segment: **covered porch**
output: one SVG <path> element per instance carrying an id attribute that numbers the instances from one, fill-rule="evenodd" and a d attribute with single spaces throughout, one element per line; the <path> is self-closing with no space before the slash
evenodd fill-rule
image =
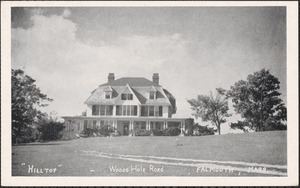
<path id="1" fill-rule="evenodd" d="M 64 117 L 66 123 L 71 121 L 73 122 L 77 122 L 73 124 L 77 127 L 72 130 L 77 129 L 75 130 L 82 131 L 86 128 L 99 128 L 102 126 L 108 126 L 113 129 L 121 135 L 125 135 L 125 136 L 129 135 L 131 131 L 136 130 L 152 130 L 156 129 L 161 130 L 167 129 L 169 127 L 177 127 L 181 129 L 182 135 L 185 130 L 185 118 L 150 118 L 145 117 L 141 118 L 121 117 L 94 117 L 79 116 L 75 117 Z M 69 128 L 71 126 L 67 123 Z"/>

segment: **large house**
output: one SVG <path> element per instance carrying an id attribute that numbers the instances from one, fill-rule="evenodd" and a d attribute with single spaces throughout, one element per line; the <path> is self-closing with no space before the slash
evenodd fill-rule
<path id="1" fill-rule="evenodd" d="M 176 101 L 172 94 L 162 87 L 159 83 L 159 73 L 154 73 L 151 81 L 145 78 L 139 77 L 126 77 L 115 79 L 114 73 L 109 73 L 108 78 L 108 82 L 98 86 L 91 94 L 85 102 L 87 106 L 87 111 L 81 116 L 64 116 L 66 129 L 69 131 L 82 131 L 86 128 L 95 128 L 107 125 L 115 130 L 122 135 L 128 135 L 131 130 L 143 129 L 148 130 L 158 129 L 162 130 L 167 128 L 170 126 L 179 126 L 183 132 L 184 131 L 186 118 L 172 118 L 172 115 L 176 113 Z"/>

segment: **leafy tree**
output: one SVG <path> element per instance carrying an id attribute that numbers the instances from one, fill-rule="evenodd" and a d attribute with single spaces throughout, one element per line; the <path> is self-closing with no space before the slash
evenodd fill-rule
<path id="1" fill-rule="evenodd" d="M 248 132 L 247 126 L 248 127 L 249 127 L 249 123 L 245 121 L 241 121 L 237 120 L 239 121 L 235 123 L 231 123 L 230 126 L 231 129 L 239 129 L 245 131 L 243 132 Z"/>
<path id="2" fill-rule="evenodd" d="M 225 90 L 218 88 L 217 93 L 215 97 L 213 97 L 212 92 L 210 96 L 202 95 L 198 95 L 197 99 L 191 99 L 187 100 L 190 105 L 192 106 L 192 110 L 193 110 L 197 113 L 193 114 L 196 118 L 200 117 L 204 122 L 208 122 L 208 121 L 212 122 L 212 124 L 216 126 L 219 134 L 220 134 L 221 130 L 221 124 L 225 122 L 226 122 L 226 117 L 230 117 L 232 115 L 228 113 L 229 108 L 228 107 L 228 102 L 224 96 L 223 93 L 224 95 Z"/>
<path id="3" fill-rule="evenodd" d="M 47 116 L 41 119 L 39 123 L 38 128 L 37 128 L 41 135 L 40 134 L 40 138 L 44 141 L 47 141 L 54 140 L 58 139 L 62 137 L 62 133 L 61 135 L 60 133 L 65 127 L 62 122 L 59 122 L 54 119 L 50 117 Z"/>
<path id="4" fill-rule="evenodd" d="M 41 111 L 36 108 L 39 107 L 43 107 L 47 105 L 42 102 L 47 101 L 53 101 L 44 94 L 42 94 L 39 88 L 34 84 L 36 81 L 27 75 L 24 75 L 24 71 L 20 70 L 16 70 L 12 69 L 11 76 L 12 92 L 11 96 L 12 102 L 12 138 L 17 143 L 19 139 L 26 136 L 27 129 L 35 122 L 42 118 L 44 115 Z"/>
<path id="5" fill-rule="evenodd" d="M 287 120 L 287 112 L 282 100 L 278 97 L 282 94 L 278 92 L 280 83 L 276 77 L 270 74 L 269 70 L 262 69 L 262 70 L 253 73 L 248 76 L 246 81 L 242 80 L 236 82 L 226 94 L 227 97 L 231 98 L 236 112 L 241 115 L 244 120 L 231 125 L 232 128 L 238 128 L 243 130 L 247 127 L 253 130 L 258 131 L 262 131 L 280 129 L 286 129 L 282 122 Z"/>
<path id="6" fill-rule="evenodd" d="M 199 136 L 210 135 L 214 135 L 217 130 L 216 130 L 212 128 L 208 127 L 208 125 L 204 126 L 202 126 L 197 123 L 193 126 L 195 126 L 194 130 L 196 131 L 196 134 L 194 135 Z"/>
<path id="7" fill-rule="evenodd" d="M 189 118 L 185 120 L 185 127 L 186 131 L 185 134 L 188 135 L 193 135 L 193 131 L 195 127 L 194 119 L 193 118 Z"/>

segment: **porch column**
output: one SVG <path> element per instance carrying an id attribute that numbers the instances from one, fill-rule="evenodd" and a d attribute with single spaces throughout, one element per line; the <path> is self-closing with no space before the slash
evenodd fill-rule
<path id="1" fill-rule="evenodd" d="M 115 130 L 115 120 L 113 120 L 113 124 L 112 125 Z"/>
<path id="2" fill-rule="evenodd" d="M 130 120 L 129 130 L 133 130 L 134 120 Z"/>
<path id="3" fill-rule="evenodd" d="M 183 122 L 181 120 L 180 123 L 181 131 L 180 136 L 184 136 L 183 129 Z"/>
<path id="4" fill-rule="evenodd" d="M 150 122 L 151 121 L 147 120 L 146 125 L 146 130 L 150 130 Z"/>

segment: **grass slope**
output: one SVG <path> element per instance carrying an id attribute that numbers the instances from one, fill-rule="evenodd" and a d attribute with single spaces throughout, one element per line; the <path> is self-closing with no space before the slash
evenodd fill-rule
<path id="1" fill-rule="evenodd" d="M 250 133 L 242 134 L 231 134 L 216 136 L 188 137 L 99 137 L 87 138 L 65 141 L 58 141 L 46 143 L 35 143 L 17 146 L 13 146 L 12 165 L 12 171 L 13 175 L 20 175 L 24 176 L 39 175 L 45 176 L 49 175 L 62 176 L 87 176 L 125 175 L 187 175 L 191 173 L 194 175 L 199 175 L 192 172 L 196 169 L 173 166 L 166 166 L 164 173 L 147 173 L 141 174 L 137 173 L 117 174 L 113 173 L 109 170 L 109 166 L 127 167 L 129 165 L 144 165 L 146 164 L 135 162 L 131 162 L 113 159 L 99 158 L 91 156 L 82 155 L 82 151 L 94 151 L 118 154 L 124 154 L 150 156 L 171 157 L 193 159 L 213 160 L 224 161 L 236 161 L 283 165 L 287 165 L 287 144 L 286 131 L 273 131 L 271 132 Z M 46 174 L 28 173 L 28 165 L 34 165 L 35 168 L 58 168 L 56 174 Z M 207 175 L 223 175 L 221 174 L 204 174 Z M 92 173 L 90 169 L 96 169 Z"/>

